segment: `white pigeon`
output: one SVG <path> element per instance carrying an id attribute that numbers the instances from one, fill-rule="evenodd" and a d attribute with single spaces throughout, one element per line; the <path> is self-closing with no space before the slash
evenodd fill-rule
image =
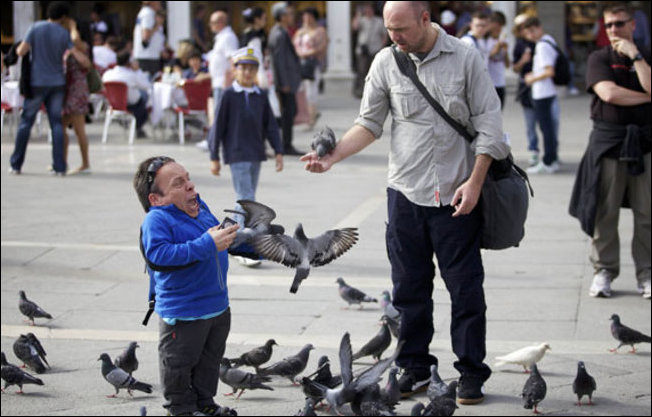
<path id="1" fill-rule="evenodd" d="M 547 350 L 552 350 L 547 341 L 538 345 L 536 345 L 525 347 L 503 356 L 496 357 L 497 363 L 496 361 L 495 366 L 502 366 L 508 364 L 514 364 L 524 366 L 525 373 L 529 373 L 529 369 L 531 365 L 536 363 L 541 360 Z"/>

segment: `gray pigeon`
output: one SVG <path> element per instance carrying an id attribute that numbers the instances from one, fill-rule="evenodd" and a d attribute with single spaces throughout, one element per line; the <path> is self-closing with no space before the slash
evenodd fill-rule
<path id="1" fill-rule="evenodd" d="M 305 404 L 304 408 L 298 411 L 295 415 L 296 416 L 317 416 L 314 409 L 314 403 L 310 398 L 306 398 Z"/>
<path id="2" fill-rule="evenodd" d="M 238 200 L 237 203 L 243 208 L 244 213 L 233 210 L 223 210 L 226 212 L 239 214 L 244 216 L 244 227 L 237 230 L 235 239 L 231 246 L 232 248 L 236 248 L 242 244 L 250 242 L 255 236 L 269 234 L 273 235 L 278 234 L 282 235 L 285 230 L 281 225 L 275 224 L 271 224 L 272 220 L 276 218 L 276 214 L 274 210 L 267 206 L 258 202 L 250 200 Z"/>
<path id="3" fill-rule="evenodd" d="M 306 397 L 306 399 L 310 399 L 313 404 L 319 404 L 325 397 L 325 391 L 320 384 L 312 380 L 308 377 L 302 377 L 300 382 L 302 389 L 302 391 Z"/>
<path id="4" fill-rule="evenodd" d="M 382 293 L 380 303 L 382 309 L 385 315 L 386 315 L 391 319 L 398 321 L 400 320 L 400 314 L 398 310 L 394 306 L 389 291 L 385 290 Z"/>
<path id="5" fill-rule="evenodd" d="M 389 372 L 387 382 L 385 386 L 381 391 L 381 397 L 384 403 L 392 407 L 396 405 L 400 401 L 401 397 L 400 389 L 397 378 L 398 368 L 392 367 Z"/>
<path id="6" fill-rule="evenodd" d="M 260 366 L 265 363 L 271 358 L 272 352 L 272 346 L 277 344 L 274 339 L 269 339 L 264 345 L 253 349 L 247 352 L 242 354 L 239 358 L 230 360 L 233 367 L 238 367 L 244 365 L 250 366 L 254 367 L 257 371 Z"/>
<path id="7" fill-rule="evenodd" d="M 437 397 L 444 395 L 448 389 L 448 385 L 443 381 L 438 373 L 438 366 L 434 364 L 430 366 L 431 376 L 429 384 L 427 390 L 427 395 L 430 401 L 434 400 Z"/>
<path id="8" fill-rule="evenodd" d="M 19 308 L 20 312 L 28 318 L 31 325 L 34 325 L 34 318 L 43 318 L 52 319 L 53 317 L 35 303 L 27 299 L 24 291 L 20 289 L 19 294 L 20 297 L 19 302 Z"/>
<path id="9" fill-rule="evenodd" d="M 444 394 L 433 399 L 425 408 L 422 415 L 427 416 L 452 416 L 458 407 L 456 401 L 457 381 L 452 381 L 449 385 L 446 392 Z"/>
<path id="10" fill-rule="evenodd" d="M 311 265 L 315 267 L 326 265 L 351 248 L 358 240 L 357 228 L 349 228 L 329 230 L 314 238 L 308 238 L 305 234 L 301 223 L 299 223 L 293 237 L 284 234 L 256 236 L 251 242 L 257 252 L 265 258 L 292 268 L 296 268 L 296 272 L 289 292 L 296 293 L 301 282 L 308 277 Z"/>
<path id="11" fill-rule="evenodd" d="M 348 303 L 348 308 L 352 304 L 358 304 L 362 310 L 362 302 L 377 302 L 377 299 L 371 297 L 367 295 L 363 292 L 355 288 L 348 285 L 343 279 L 344 278 L 339 277 L 336 281 L 339 285 L 339 294 L 343 300 Z"/>
<path id="12" fill-rule="evenodd" d="M 309 378 L 315 376 L 313 380 L 331 389 L 336 387 L 342 383 L 342 379 L 341 375 L 333 376 L 330 367 L 330 362 L 327 356 L 321 356 L 318 362 L 318 369 L 312 374 L 307 377 Z"/>
<path id="13" fill-rule="evenodd" d="M 102 366 L 101 371 L 105 380 L 114 386 L 116 392 L 112 395 L 108 395 L 107 398 L 116 398 L 119 391 L 119 389 L 127 389 L 127 391 L 132 397 L 131 390 L 136 390 L 148 393 L 152 393 L 152 385 L 138 381 L 122 369 L 117 367 L 112 363 L 109 355 L 103 352 L 98 359 L 102 361 Z"/>
<path id="14" fill-rule="evenodd" d="M 336 140 L 335 135 L 333 131 L 330 127 L 326 126 L 319 132 L 314 134 L 312 143 L 311 144 L 311 149 L 316 151 L 318 157 L 321 158 L 330 153 L 336 146 Z"/>
<path id="15" fill-rule="evenodd" d="M 135 349 L 140 346 L 135 341 L 130 343 L 126 349 L 115 359 L 114 363 L 116 367 L 120 368 L 132 376 L 133 372 L 138 369 L 138 361 L 135 354 Z"/>
<path id="16" fill-rule="evenodd" d="M 391 335 L 386 318 L 381 319 L 382 326 L 379 332 L 357 352 L 352 357 L 353 361 L 365 356 L 372 356 L 376 361 L 380 360 L 382 353 L 388 348 L 391 343 Z"/>
<path id="17" fill-rule="evenodd" d="M 582 404 L 581 400 L 584 395 L 588 396 L 589 400 L 588 405 L 593 405 L 592 398 L 592 394 L 596 389 L 596 383 L 594 378 L 588 374 L 585 368 L 585 365 L 583 361 L 579 361 L 577 375 L 573 383 L 573 392 L 577 395 L 578 401 L 575 405 L 581 406 Z"/>
<path id="18" fill-rule="evenodd" d="M 381 320 L 386 320 L 389 327 L 389 328 L 391 335 L 397 339 L 399 339 L 400 335 L 400 321 L 397 321 L 389 317 L 386 314 L 381 317 Z"/>
<path id="19" fill-rule="evenodd" d="M 234 391 L 230 394 L 225 395 L 234 395 L 239 389 L 241 390 L 237 397 L 238 400 L 246 389 L 252 390 L 257 389 L 261 389 L 273 391 L 274 389 L 264 384 L 264 382 L 271 382 L 271 377 L 253 374 L 237 368 L 232 368 L 230 360 L 226 358 L 223 358 L 220 363 L 219 376 L 220 380 L 225 384 L 230 386 Z"/>
<path id="20" fill-rule="evenodd" d="M 277 362 L 266 368 L 258 368 L 258 374 L 263 376 L 276 375 L 288 378 L 293 383 L 291 384 L 296 385 L 295 378 L 299 373 L 303 372 L 306 367 L 309 358 L 310 350 L 314 349 L 313 344 L 307 344 L 295 355 L 287 357 L 278 362 Z"/>
<path id="21" fill-rule="evenodd" d="M 359 392 L 351 403 L 351 408 L 355 415 L 368 416 L 395 416 L 394 407 L 386 403 L 383 398 L 381 390 L 378 384 L 374 384 L 364 389 L 360 394 Z"/>
<path id="22" fill-rule="evenodd" d="M 41 359 L 38 349 L 26 335 L 20 335 L 18 339 L 14 342 L 13 347 L 14 352 L 17 358 L 21 360 L 24 364 L 34 370 L 36 373 L 40 374 L 46 371 L 46 368 Z"/>
<path id="23" fill-rule="evenodd" d="M 534 414 L 539 414 L 537 407 L 540 402 L 545 398 L 547 387 L 545 381 L 541 376 L 536 365 L 537 364 L 531 364 L 531 373 L 523 388 L 522 395 L 524 402 L 524 408 L 529 409 L 534 408 Z"/>
<path id="24" fill-rule="evenodd" d="M 417 402 L 411 409 L 410 416 L 424 416 L 425 406 L 422 402 Z"/>
<path id="25" fill-rule="evenodd" d="M 34 334 L 30 332 L 26 336 L 28 341 L 36 350 L 38 354 L 42 361 L 46 364 L 49 369 L 51 367 L 50 366 L 46 358 L 47 355 L 42 345 L 38 339 Z"/>
<path id="26" fill-rule="evenodd" d="M 23 389 L 24 384 L 44 385 L 42 380 L 33 376 L 14 365 L 8 363 L 4 351 L 1 354 L 1 368 L 0 373 L 1 379 L 5 381 L 4 387 L 2 388 L 2 392 L 11 385 L 16 385 L 21 389 L 15 393 L 20 394 L 24 394 Z"/>
<path id="27" fill-rule="evenodd" d="M 633 348 L 629 353 L 636 353 L 635 344 L 642 343 L 651 343 L 652 341 L 650 337 L 636 330 L 621 324 L 620 317 L 616 314 L 612 314 L 611 318 L 612 322 L 610 327 L 613 337 L 617 339 L 620 343 L 616 348 L 610 349 L 611 352 L 617 352 L 620 347 L 624 345 L 629 345 Z"/>

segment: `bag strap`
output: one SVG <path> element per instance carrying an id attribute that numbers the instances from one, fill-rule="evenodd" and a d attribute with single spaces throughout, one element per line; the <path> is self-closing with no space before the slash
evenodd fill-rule
<path id="1" fill-rule="evenodd" d="M 419 79 L 414 68 L 414 64 L 410 58 L 404 53 L 397 50 L 397 47 L 391 47 L 392 51 L 398 66 L 402 73 L 409 78 L 410 78 L 417 88 L 440 116 L 463 137 L 470 143 L 473 143 L 474 138 L 461 123 L 452 118 L 436 100 L 432 96 L 427 89 Z"/>

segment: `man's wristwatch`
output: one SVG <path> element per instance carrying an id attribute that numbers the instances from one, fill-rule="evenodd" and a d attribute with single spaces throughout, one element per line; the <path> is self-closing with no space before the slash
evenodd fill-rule
<path id="1" fill-rule="evenodd" d="M 639 54 L 638 52 L 634 58 L 632 58 L 632 62 L 636 62 L 637 61 L 642 60 L 644 59 L 643 55 L 639 52 Z"/>

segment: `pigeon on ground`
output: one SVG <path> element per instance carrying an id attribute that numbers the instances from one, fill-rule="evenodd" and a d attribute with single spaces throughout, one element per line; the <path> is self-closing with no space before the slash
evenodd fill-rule
<path id="1" fill-rule="evenodd" d="M 236 399 L 239 399 L 246 389 L 250 390 L 261 389 L 273 391 L 274 389 L 264 384 L 264 382 L 271 382 L 271 377 L 253 374 L 237 368 L 232 368 L 230 360 L 226 358 L 223 358 L 220 363 L 219 376 L 220 380 L 225 384 L 230 386 L 233 390 L 233 392 L 225 395 L 234 395 L 239 389 L 241 390 Z"/>
<path id="2" fill-rule="evenodd" d="M 314 403 L 310 398 L 306 398 L 305 404 L 304 408 L 298 411 L 295 415 L 296 416 L 317 416 L 314 409 Z"/>
<path id="3" fill-rule="evenodd" d="M 145 406 L 141 406 L 140 411 L 140 416 L 146 416 L 147 414 L 147 410 Z"/>
<path id="4" fill-rule="evenodd" d="M 5 381 L 4 387 L 2 389 L 2 393 L 8 387 L 12 385 L 16 385 L 21 389 L 15 393 L 20 394 L 24 394 L 23 389 L 24 384 L 44 385 L 42 380 L 33 376 L 14 365 L 8 363 L 4 351 L 1 354 L 1 368 L 0 373 L 1 379 Z"/>
<path id="5" fill-rule="evenodd" d="M 596 389 L 596 383 L 594 378 L 588 374 L 585 368 L 585 365 L 583 361 L 579 361 L 577 375 L 573 383 L 573 392 L 577 395 L 578 401 L 575 405 L 581 406 L 582 404 L 581 400 L 584 395 L 588 395 L 589 399 L 588 405 L 593 405 L 592 398 L 592 394 Z"/>
<path id="6" fill-rule="evenodd" d="M 101 371 L 103 376 L 106 381 L 113 385 L 116 391 L 114 395 L 108 395 L 107 398 L 116 398 L 119 391 L 119 389 L 126 389 L 130 396 L 133 396 L 130 390 L 136 390 L 148 393 L 152 393 L 152 385 L 138 381 L 127 373 L 127 372 L 117 367 L 113 364 L 109 355 L 103 352 L 98 359 L 102 361 L 102 366 Z"/>
<path id="7" fill-rule="evenodd" d="M 391 298 L 389 291 L 385 290 L 382 293 L 380 303 L 382 309 L 385 315 L 394 320 L 399 321 L 400 319 L 400 314 L 393 304 Z"/>
<path id="8" fill-rule="evenodd" d="M 523 388 L 522 395 L 524 402 L 524 408 L 529 409 L 534 408 L 534 414 L 541 414 L 537 409 L 538 404 L 545 398 L 547 388 L 546 383 L 539 373 L 536 364 L 531 364 L 531 374 L 527 380 Z"/>
<path id="9" fill-rule="evenodd" d="M 330 153 L 336 146 L 336 140 L 335 135 L 333 131 L 330 127 L 326 126 L 319 132 L 314 134 L 312 143 L 311 144 L 311 149 L 316 151 L 318 158 L 321 158 Z"/>
<path id="10" fill-rule="evenodd" d="M 411 415 L 434 416 L 452 416 L 458 407 L 456 401 L 457 381 L 453 381 L 448 386 L 445 393 L 432 399 L 422 410 L 420 414 L 413 414 Z M 415 405 L 412 410 L 418 409 Z"/>
<path id="11" fill-rule="evenodd" d="M 242 354 L 239 358 L 230 360 L 233 367 L 238 367 L 244 365 L 250 366 L 254 367 L 257 371 L 260 366 L 265 363 L 271 358 L 272 352 L 272 346 L 277 344 L 274 339 L 269 339 L 264 345 L 253 349 L 247 352 Z"/>
<path id="12" fill-rule="evenodd" d="M 540 343 L 542 344 L 525 347 L 503 356 L 496 357 L 497 363 L 496 361 L 495 366 L 500 366 L 508 364 L 515 364 L 523 366 L 525 373 L 528 373 L 528 369 L 531 365 L 536 363 L 541 360 L 547 350 L 551 350 L 549 343 Z"/>
<path id="13" fill-rule="evenodd" d="M 385 386 L 381 391 L 381 398 L 385 404 L 392 407 L 396 405 L 400 401 L 401 397 L 399 384 L 396 376 L 398 372 L 398 368 L 392 367 L 389 372 L 387 382 Z"/>
<path id="14" fill-rule="evenodd" d="M 306 397 L 306 398 L 311 400 L 312 404 L 317 405 L 325 398 L 325 392 L 318 383 L 312 380 L 308 377 L 302 377 L 300 382 L 302 389 L 302 391 Z"/>
<path id="15" fill-rule="evenodd" d="M 379 384 L 374 384 L 364 389 L 360 394 L 359 392 L 351 403 L 351 408 L 355 415 L 366 416 L 395 416 L 394 406 L 384 402 Z"/>
<path id="16" fill-rule="evenodd" d="M 330 362 L 327 356 L 321 356 L 318 362 L 318 369 L 312 374 L 307 377 L 310 378 L 314 376 L 313 382 L 314 381 L 321 384 L 331 389 L 336 387 L 342 383 L 342 379 L 341 375 L 333 376 L 330 367 Z"/>
<path id="17" fill-rule="evenodd" d="M 438 373 L 438 366 L 434 364 L 430 366 L 431 376 L 429 384 L 427 390 L 427 396 L 431 402 L 433 400 L 437 397 L 444 395 L 448 390 L 448 385 L 443 381 Z"/>
<path id="18" fill-rule="evenodd" d="M 609 350 L 612 352 L 617 352 L 620 347 L 624 345 L 629 345 L 633 348 L 629 353 L 636 353 L 635 344 L 642 343 L 651 343 L 651 338 L 648 336 L 638 331 L 624 325 L 620 323 L 620 318 L 617 314 L 613 314 L 610 319 L 612 322 L 610 327 L 613 337 L 621 343 L 615 348 Z"/>
<path id="19" fill-rule="evenodd" d="M 27 299 L 25 292 L 22 290 L 18 292 L 20 297 L 19 302 L 19 308 L 20 312 L 28 318 L 31 325 L 34 325 L 34 318 L 43 318 L 52 319 L 53 317 L 35 303 Z"/>
<path id="20" fill-rule="evenodd" d="M 307 344 L 295 355 L 287 357 L 278 362 L 277 362 L 266 368 L 258 368 L 258 374 L 264 376 L 276 375 L 288 378 L 293 383 L 291 384 L 296 385 L 295 378 L 299 373 L 303 372 L 307 364 L 309 358 L 310 350 L 314 349 L 313 344 Z"/>
<path id="21" fill-rule="evenodd" d="M 244 227 L 237 230 L 235 239 L 231 246 L 232 248 L 236 248 L 244 243 L 248 243 L 256 236 L 269 234 L 274 235 L 278 234 L 281 235 L 286 231 L 283 226 L 276 224 L 271 224 L 272 220 L 276 218 L 276 214 L 274 210 L 264 204 L 250 200 L 238 200 L 237 203 L 243 208 L 244 213 L 233 210 L 223 210 L 226 212 L 239 214 L 244 216 Z"/>
<path id="22" fill-rule="evenodd" d="M 38 354 L 42 361 L 46 364 L 48 368 L 51 368 L 46 358 L 47 355 L 42 345 L 36 336 L 36 335 L 30 332 L 26 334 L 27 339 L 31 345 L 35 348 Z"/>
<path id="23" fill-rule="evenodd" d="M 130 343 L 126 349 L 116 358 L 114 362 L 115 366 L 121 368 L 131 376 L 134 371 L 138 369 L 138 361 L 135 354 L 135 349 L 140 346 L 135 341 Z"/>
<path id="24" fill-rule="evenodd" d="M 342 299 L 348 303 L 347 309 L 352 304 L 358 304 L 362 310 L 362 302 L 377 302 L 377 299 L 371 297 L 367 295 L 363 292 L 355 288 L 348 285 L 343 279 L 344 278 L 339 277 L 336 281 L 339 285 L 339 293 Z"/>
<path id="25" fill-rule="evenodd" d="M 357 352 L 352 357 L 353 361 L 365 356 L 372 356 L 377 361 L 379 361 L 382 354 L 390 345 L 392 339 L 387 320 L 381 318 L 382 326 L 379 332 Z"/>
<path id="26" fill-rule="evenodd" d="M 305 234 L 301 223 L 299 223 L 293 237 L 284 234 L 255 236 L 252 240 L 252 244 L 256 251 L 265 258 L 292 268 L 296 268 L 296 272 L 289 292 L 296 293 L 301 282 L 308 277 L 311 266 L 317 267 L 325 265 L 338 257 L 351 248 L 357 241 L 358 237 L 357 228 L 349 228 L 329 230 L 314 238 L 308 238 Z"/>
<path id="27" fill-rule="evenodd" d="M 40 374 L 46 371 L 46 368 L 40 356 L 38 347 L 25 335 L 20 335 L 18 339 L 14 342 L 13 347 L 14 352 L 17 358 L 21 360 L 24 364 L 32 369 L 37 373 Z"/>
<path id="28" fill-rule="evenodd" d="M 397 339 L 399 339 L 400 335 L 400 322 L 395 320 L 391 318 L 386 315 L 381 316 L 381 321 L 384 320 L 387 322 L 390 332 L 391 335 Z"/>

